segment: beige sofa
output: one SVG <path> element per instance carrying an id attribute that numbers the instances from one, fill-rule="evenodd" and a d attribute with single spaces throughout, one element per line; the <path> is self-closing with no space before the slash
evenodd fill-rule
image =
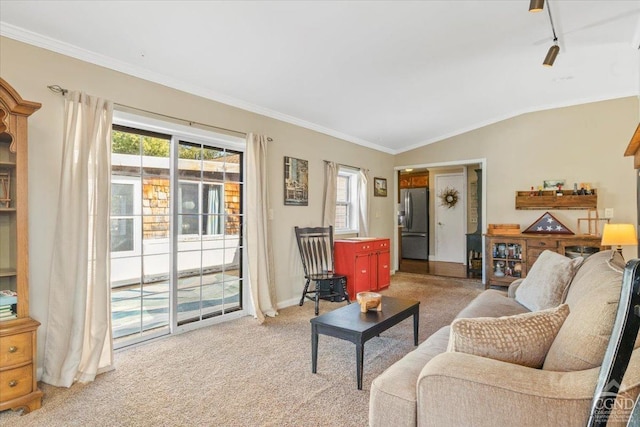
<path id="1" fill-rule="evenodd" d="M 406 426 L 536 426 L 584 426 L 587 422 L 600 367 L 613 325 L 620 293 L 624 263 L 620 256 L 609 251 L 602 251 L 587 258 L 578 269 L 563 297 L 570 311 L 551 345 L 541 370 L 460 352 L 447 351 L 451 326 L 443 327 L 403 358 L 392 365 L 372 382 L 370 396 L 369 423 L 371 427 Z M 516 315 L 530 311 L 513 298 L 522 279 L 512 284 L 507 292 L 491 289 L 483 292 L 458 314 L 457 318 L 495 317 Z M 621 388 L 620 407 L 610 416 L 609 425 L 625 425 L 628 412 L 624 406 L 640 393 L 640 339 L 638 339 Z"/>

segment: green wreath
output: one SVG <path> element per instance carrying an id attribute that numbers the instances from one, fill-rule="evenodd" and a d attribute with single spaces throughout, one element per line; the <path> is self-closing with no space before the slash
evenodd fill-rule
<path id="1" fill-rule="evenodd" d="M 446 187 L 446 188 L 442 190 L 438 196 L 441 200 L 441 206 L 447 206 L 447 208 L 453 208 L 457 204 L 458 200 L 459 194 L 458 190 L 450 187 Z"/>

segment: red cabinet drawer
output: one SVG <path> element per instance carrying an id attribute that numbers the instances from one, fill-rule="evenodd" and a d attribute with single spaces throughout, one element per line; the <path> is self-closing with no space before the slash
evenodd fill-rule
<path id="1" fill-rule="evenodd" d="M 390 244 L 389 240 L 388 239 L 384 239 L 382 240 L 378 240 L 374 242 L 373 243 L 373 249 L 380 250 L 378 249 L 382 249 L 389 250 Z"/>

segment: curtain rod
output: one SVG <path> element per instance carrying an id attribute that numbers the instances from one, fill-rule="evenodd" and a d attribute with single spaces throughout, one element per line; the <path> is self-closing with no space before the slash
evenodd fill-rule
<path id="1" fill-rule="evenodd" d="M 340 163 L 334 162 L 340 166 L 341 166 L 354 169 L 360 170 L 363 168 L 359 167 L 353 166 Z M 324 161 L 325 163 L 329 163 L 333 161 L 325 160 Z"/>
<path id="2" fill-rule="evenodd" d="M 241 135 L 246 137 L 247 133 L 221 127 L 193 121 L 163 114 L 127 105 L 118 103 L 114 103 L 114 105 L 150 114 L 175 120 L 181 121 L 186 123 L 190 126 L 196 125 L 224 131 Z M 58 85 L 49 85 L 48 87 L 53 93 L 58 93 L 64 96 L 68 93 L 68 90 Z M 266 137 L 268 141 L 271 142 L 274 140 L 270 137 Z"/>

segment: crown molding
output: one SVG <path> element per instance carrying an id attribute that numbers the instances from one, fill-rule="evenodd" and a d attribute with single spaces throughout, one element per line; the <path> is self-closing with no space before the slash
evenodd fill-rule
<path id="1" fill-rule="evenodd" d="M 247 102 L 195 85 L 121 61 L 116 60 L 110 57 L 69 44 L 4 22 L 0 20 L 0 35 L 25 43 L 93 64 L 175 89 L 244 110 L 308 129 L 372 149 L 390 154 L 396 154 L 394 150 L 305 120 Z"/>
<path id="2" fill-rule="evenodd" d="M 385 147 L 363 139 L 292 116 L 225 95 L 212 90 L 195 85 L 158 73 L 91 51 L 0 21 L 0 35 L 9 38 L 80 60 L 191 94 L 240 109 L 268 117 L 362 146 L 392 155 L 396 155 L 428 145 L 493 124 L 525 114 L 540 111 L 614 99 L 630 96 L 638 96 L 637 93 L 624 93 L 576 100 L 568 102 L 541 106 L 521 110 L 487 119 L 462 128 L 456 129 L 410 145 L 396 149 Z M 640 43 L 640 21 L 632 43 L 638 48 L 637 43 Z"/>

